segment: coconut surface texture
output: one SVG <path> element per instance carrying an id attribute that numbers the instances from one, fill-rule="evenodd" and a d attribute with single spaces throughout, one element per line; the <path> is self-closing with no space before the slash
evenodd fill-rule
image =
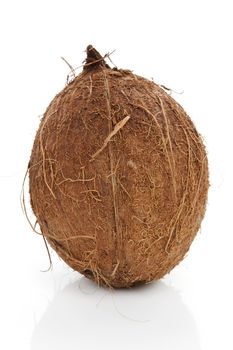
<path id="1" fill-rule="evenodd" d="M 178 264 L 185 256 L 201 224 L 205 211 L 209 184 L 207 155 L 202 140 L 193 123 L 180 105 L 160 86 L 129 71 L 115 68 L 110 68 L 102 57 L 90 44 L 87 48 L 87 56 L 83 71 L 56 96 L 47 108 L 36 135 L 29 164 L 29 181 L 31 205 L 44 238 L 64 261 L 74 269 L 101 284 L 113 287 L 127 287 L 161 278 Z"/>

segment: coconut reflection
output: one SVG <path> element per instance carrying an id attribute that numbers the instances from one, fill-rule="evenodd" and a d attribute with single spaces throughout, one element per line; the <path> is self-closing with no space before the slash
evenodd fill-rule
<path id="1" fill-rule="evenodd" d="M 129 290 L 118 290 L 110 291 L 98 287 L 92 282 L 83 277 L 78 281 L 68 285 L 56 295 L 39 322 L 36 326 L 32 336 L 31 345 L 31 350 L 55 350 L 118 349 L 151 349 L 168 350 L 172 349 L 187 350 L 201 350 L 196 324 L 178 292 L 172 287 L 168 286 L 163 282 L 158 282 L 143 286 L 139 286 Z"/>

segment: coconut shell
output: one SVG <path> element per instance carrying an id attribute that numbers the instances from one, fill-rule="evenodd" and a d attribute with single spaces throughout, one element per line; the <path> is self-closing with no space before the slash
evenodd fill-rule
<path id="1" fill-rule="evenodd" d="M 206 152 L 202 140 L 193 123 L 184 110 L 165 90 L 155 83 L 137 75 L 128 70 L 111 69 L 100 55 L 92 46 L 88 46 L 86 62 L 82 73 L 71 82 L 55 97 L 46 110 L 36 135 L 29 164 L 29 180 L 31 205 L 42 233 L 46 240 L 57 253 L 69 266 L 99 283 L 114 287 L 126 287 L 159 279 L 174 268 L 185 256 L 201 224 L 206 208 L 208 185 L 208 165 Z"/>

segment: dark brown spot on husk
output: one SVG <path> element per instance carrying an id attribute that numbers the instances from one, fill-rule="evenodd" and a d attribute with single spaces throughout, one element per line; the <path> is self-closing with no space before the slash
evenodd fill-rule
<path id="1" fill-rule="evenodd" d="M 180 105 L 157 84 L 138 76 L 127 70 L 111 69 L 99 53 L 89 44 L 83 72 L 78 76 L 56 96 L 47 109 L 42 120 L 33 145 L 29 169 L 29 178 L 31 205 L 44 236 L 62 259 L 74 269 L 101 284 L 116 287 L 127 287 L 161 278 L 184 258 L 200 226 L 206 207 L 208 187 L 208 166 L 206 153 L 202 139 L 191 120 Z"/>

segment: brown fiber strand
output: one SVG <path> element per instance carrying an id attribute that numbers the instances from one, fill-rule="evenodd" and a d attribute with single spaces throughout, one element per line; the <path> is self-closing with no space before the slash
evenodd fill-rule
<path id="1" fill-rule="evenodd" d="M 43 237 L 43 239 L 46 249 L 49 259 L 49 265 L 48 269 L 42 271 L 42 272 L 46 272 L 50 270 L 51 270 L 53 265 L 52 266 L 52 261 L 50 253 L 47 242 L 46 241 L 46 237 L 45 239 L 44 235 L 42 235 Z"/>
<path id="2" fill-rule="evenodd" d="M 49 260 L 49 268 L 44 271 L 49 271 L 52 267 L 52 262 L 51 257 L 47 243 L 43 233 L 37 231 L 36 229 L 37 219 L 36 221 L 34 225 L 34 227 L 32 224 L 27 212 L 27 208 L 25 202 L 25 182 L 28 174 L 29 168 L 29 166 L 24 176 L 21 192 L 20 197 L 20 201 L 22 210 L 28 222 L 34 233 L 36 233 L 42 236 L 45 245 Z M 36 166 L 37 164 L 33 165 Z"/>
<path id="3" fill-rule="evenodd" d="M 104 141 L 104 142 L 101 148 L 96 151 L 91 157 L 92 157 L 91 161 L 95 159 L 97 156 L 97 155 L 103 151 L 107 145 L 111 140 L 114 135 L 116 135 L 119 130 L 124 127 L 124 126 L 130 118 L 130 116 L 127 116 L 124 118 L 115 125 L 114 128 L 109 134 Z"/>
<path id="4" fill-rule="evenodd" d="M 35 225 L 32 224 L 30 219 L 29 218 L 25 201 L 25 182 L 27 178 L 28 172 L 29 169 L 27 169 L 26 173 L 25 173 L 22 185 L 20 197 L 20 201 L 22 210 L 29 224 L 33 231 L 34 232 L 40 235 L 41 235 L 41 233 L 36 231 L 35 229 Z"/>
<path id="5" fill-rule="evenodd" d="M 60 58 L 69 66 L 67 67 L 69 67 L 72 74 L 73 78 L 75 78 L 75 74 L 76 76 L 75 71 L 71 64 L 63 57 Z"/>
<path id="6" fill-rule="evenodd" d="M 39 136 L 41 152 L 43 161 L 42 164 L 43 164 L 43 168 L 44 180 L 46 185 L 54 198 L 56 198 L 55 195 L 52 190 L 51 186 L 48 185 L 47 179 L 45 167 L 45 162 L 46 156 L 45 158 L 45 153 L 43 145 L 42 137 L 42 133 L 46 123 L 47 123 L 49 117 L 50 117 L 56 113 L 56 111 L 50 114 L 51 115 L 46 116 L 42 122 L 42 123 Z"/>
<path id="7" fill-rule="evenodd" d="M 159 130 L 163 144 L 167 159 L 169 164 L 171 175 L 171 179 L 173 187 L 174 193 L 175 198 L 176 196 L 176 189 L 174 177 L 172 164 L 171 161 L 167 147 L 166 142 L 162 129 L 157 120 L 157 116 L 149 111 L 145 106 L 141 105 L 136 105 L 134 106 L 143 109 L 146 113 L 152 117 Z M 159 111 L 158 114 L 160 113 Z"/>
<path id="8" fill-rule="evenodd" d="M 116 193 L 117 184 L 116 181 L 116 168 L 114 172 L 113 170 L 114 168 L 113 151 L 111 142 L 109 142 L 108 145 L 109 156 L 110 166 L 110 173 L 112 188 L 113 208 L 114 209 L 115 235 L 114 239 L 116 243 L 116 261 L 118 252 L 117 251 L 118 245 L 117 243 L 120 239 L 119 217 L 117 204 Z M 111 113 L 110 92 L 109 85 L 108 81 L 107 74 L 104 70 L 103 72 L 106 97 L 106 101 L 108 116 L 108 130 L 109 134 L 111 134 L 112 126 L 112 122 L 111 118 L 112 112 Z"/>
<path id="9" fill-rule="evenodd" d="M 158 95 L 158 97 L 160 104 L 163 116 L 165 121 L 167 137 L 169 145 L 171 158 L 171 162 L 170 167 L 172 172 L 171 176 L 172 178 L 173 185 L 175 197 L 176 197 L 176 182 L 174 174 L 175 170 L 175 162 L 174 158 L 172 145 L 170 137 L 168 122 L 165 109 L 164 108 L 163 103 L 160 97 Z"/>

